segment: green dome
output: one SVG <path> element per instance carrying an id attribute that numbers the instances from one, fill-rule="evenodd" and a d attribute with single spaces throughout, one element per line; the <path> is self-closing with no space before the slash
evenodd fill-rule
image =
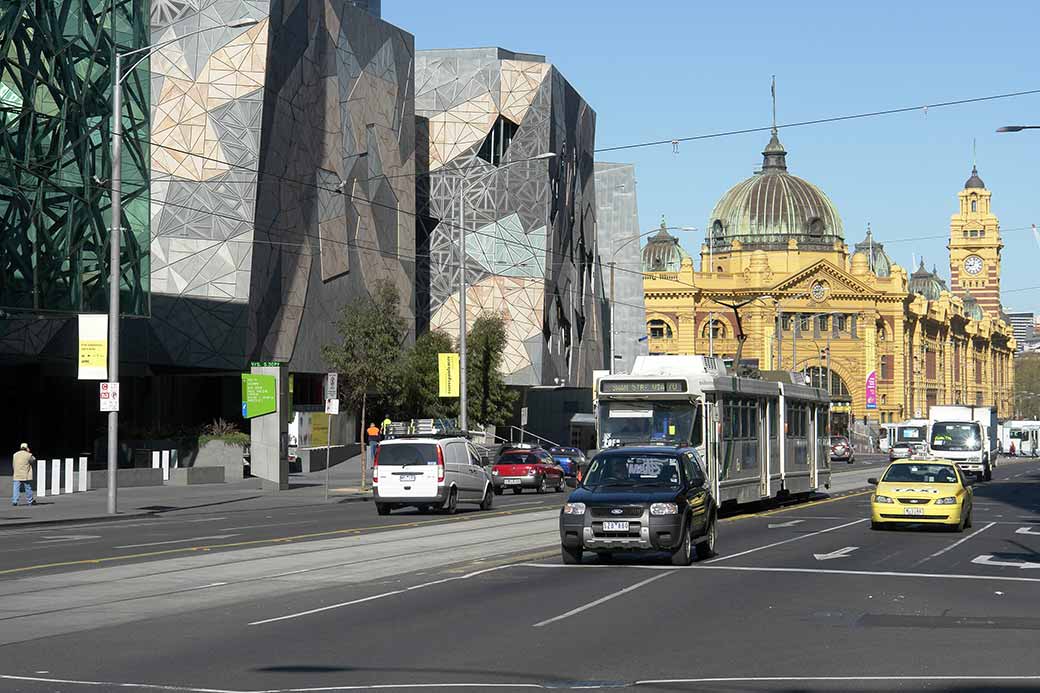
<path id="1" fill-rule="evenodd" d="M 662 218 L 660 230 L 650 238 L 642 250 L 642 272 L 678 272 L 684 259 L 691 257 L 679 244 L 679 240 L 668 233 L 666 223 Z"/>
<path id="2" fill-rule="evenodd" d="M 816 186 L 787 172 L 786 153 L 775 129 L 763 154 L 762 170 L 729 190 L 717 203 L 708 221 L 708 241 L 716 248 L 725 247 L 737 239 L 746 247 L 768 249 L 785 249 L 792 238 L 803 246 L 831 249 L 836 241 L 844 241 L 842 221 L 837 209 L 828 197 Z"/>

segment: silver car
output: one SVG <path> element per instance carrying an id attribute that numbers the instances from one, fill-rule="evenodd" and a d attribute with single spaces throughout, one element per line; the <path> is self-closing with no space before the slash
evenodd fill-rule
<path id="1" fill-rule="evenodd" d="M 491 475 L 471 443 L 465 437 L 408 436 L 381 441 L 376 450 L 373 471 L 374 499 L 378 513 L 385 516 L 398 507 L 415 507 L 422 511 L 436 509 L 449 514 L 455 513 L 460 503 L 473 503 L 486 510 L 491 508 L 494 495 Z"/>

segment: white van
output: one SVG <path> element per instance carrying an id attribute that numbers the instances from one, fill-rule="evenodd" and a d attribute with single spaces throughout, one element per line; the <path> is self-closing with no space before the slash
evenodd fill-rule
<path id="1" fill-rule="evenodd" d="M 452 515 L 460 503 L 473 503 L 486 510 L 491 508 L 494 495 L 491 475 L 472 445 L 465 437 L 410 436 L 382 441 L 376 448 L 373 472 L 374 498 L 379 515 L 388 515 L 394 508 L 415 507 L 424 512 L 435 508 Z"/>

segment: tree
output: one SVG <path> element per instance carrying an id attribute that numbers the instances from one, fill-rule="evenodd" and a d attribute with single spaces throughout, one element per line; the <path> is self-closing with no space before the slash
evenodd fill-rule
<path id="1" fill-rule="evenodd" d="M 444 332 L 430 331 L 418 337 L 413 347 L 407 352 L 402 360 L 400 377 L 401 391 L 401 404 L 406 414 L 414 418 L 452 418 L 458 414 L 458 400 L 453 398 L 440 398 L 439 393 L 439 363 L 438 354 L 458 351 L 453 339 Z"/>
<path id="2" fill-rule="evenodd" d="M 1023 353 L 1015 358 L 1014 406 L 1015 418 L 1030 419 L 1040 418 L 1040 354 Z"/>
<path id="3" fill-rule="evenodd" d="M 339 384 L 340 395 L 354 411 L 360 410 L 361 422 L 359 440 L 362 446 L 362 488 L 366 483 L 366 464 L 364 452 L 364 430 L 366 426 L 366 407 L 372 397 L 388 399 L 392 401 L 400 362 L 403 344 L 408 334 L 407 322 L 399 313 L 400 297 L 395 286 L 387 281 L 380 281 L 370 293 L 356 298 L 344 305 L 335 326 L 342 342 L 323 346 L 322 351 L 324 359 L 340 375 Z"/>
<path id="4" fill-rule="evenodd" d="M 467 335 L 467 375 L 468 417 L 484 425 L 502 425 L 508 420 L 517 394 L 506 386 L 501 373 L 503 354 L 507 341 L 504 319 L 500 314 L 484 313 L 475 320 Z"/>

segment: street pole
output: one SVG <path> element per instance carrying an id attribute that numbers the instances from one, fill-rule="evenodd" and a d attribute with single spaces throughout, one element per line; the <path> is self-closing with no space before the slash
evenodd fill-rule
<path id="1" fill-rule="evenodd" d="M 709 356 L 712 357 L 714 356 L 714 345 L 713 341 L 714 335 L 714 313 L 709 311 L 709 321 L 708 325 L 709 339 Z"/>
<path id="2" fill-rule="evenodd" d="M 466 200 L 464 191 L 460 196 L 459 223 L 459 329 L 460 373 L 459 379 L 460 389 L 460 402 L 459 425 L 461 431 L 468 431 L 467 358 L 466 333 L 467 329 L 466 308 L 466 251 L 465 247 L 466 237 L 464 214 Z"/>
<path id="3" fill-rule="evenodd" d="M 800 313 L 794 313 L 792 323 L 792 371 L 797 370 L 797 338 L 800 326 Z"/>
<path id="4" fill-rule="evenodd" d="M 777 310 L 775 330 L 776 350 L 776 370 L 782 370 L 782 308 L 779 299 L 777 299 Z"/>
<path id="5" fill-rule="evenodd" d="M 609 347 L 610 352 L 609 373 L 614 375 L 615 367 L 615 345 L 614 343 L 615 337 L 615 262 L 612 258 L 610 265 L 610 324 Z"/>
<path id="6" fill-rule="evenodd" d="M 325 484 L 325 501 L 327 502 L 329 498 L 330 470 L 331 464 L 331 439 L 333 431 L 334 414 L 328 414 L 328 424 L 326 454 Z M 367 450 L 362 450 L 362 464 L 367 465 Z"/>
<path id="7" fill-rule="evenodd" d="M 110 193 L 111 209 L 109 293 L 109 307 L 108 382 L 119 383 L 119 335 L 121 256 L 121 156 L 122 134 L 121 109 L 121 83 L 122 79 L 121 60 L 118 49 L 113 47 L 113 91 L 112 100 L 111 189 Z M 107 514 L 117 514 L 118 426 L 119 411 L 110 411 L 108 416 L 107 483 Z"/>

